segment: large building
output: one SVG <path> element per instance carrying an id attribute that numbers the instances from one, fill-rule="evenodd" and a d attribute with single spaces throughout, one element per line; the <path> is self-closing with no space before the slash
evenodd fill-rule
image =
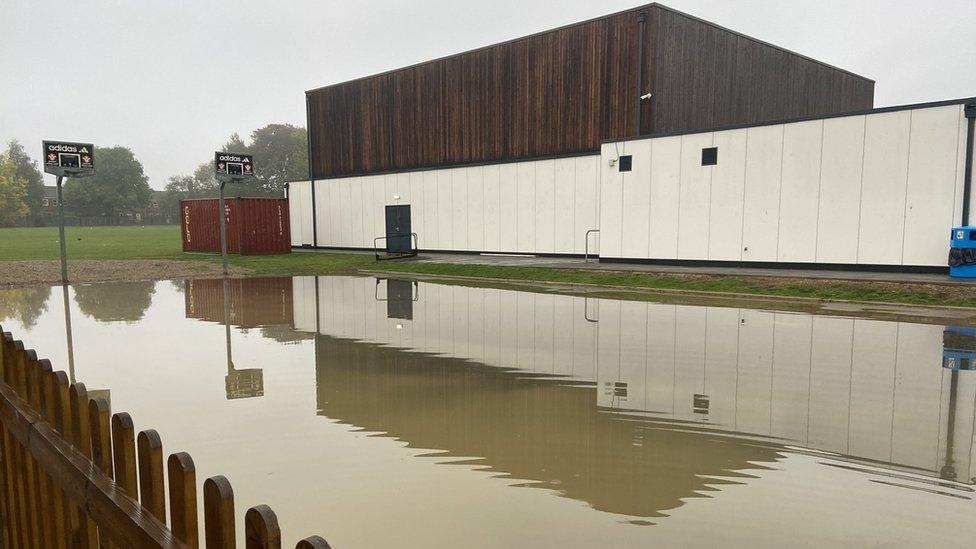
<path id="1" fill-rule="evenodd" d="M 385 235 L 385 206 L 402 205 L 422 250 L 576 255 L 596 251 L 605 260 L 857 265 L 869 268 L 944 268 L 950 228 L 962 222 L 967 139 L 964 100 L 873 110 L 874 81 L 659 5 L 653 4 L 378 75 L 307 91 L 311 181 L 290 184 L 293 245 L 332 248 L 373 248 L 375 238 Z"/>

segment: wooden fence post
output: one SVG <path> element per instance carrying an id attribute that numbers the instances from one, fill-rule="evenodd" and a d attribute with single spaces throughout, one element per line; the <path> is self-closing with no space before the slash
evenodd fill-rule
<path id="1" fill-rule="evenodd" d="M 220 475 L 206 479 L 203 486 L 204 502 L 205 539 L 207 549 L 234 549 L 236 545 L 236 540 L 233 490 L 228 480 Z"/>
<path id="2" fill-rule="evenodd" d="M 164 489 L 162 444 L 158 433 L 152 429 L 139 432 L 137 439 L 137 446 L 138 470 L 140 493 L 140 498 L 143 507 L 164 524 L 166 524 L 166 510 Z"/>
<path id="3" fill-rule="evenodd" d="M 281 536 L 277 516 L 271 508 L 264 504 L 249 508 L 245 515 L 245 549 L 281 549 Z"/>
<path id="4" fill-rule="evenodd" d="M 171 524 L 171 529 L 175 537 L 186 544 L 189 549 L 195 549 L 199 546 L 198 531 L 198 519 L 195 466 L 190 455 L 184 452 L 180 452 L 169 455 L 168 464 L 168 470 Z"/>
<path id="5" fill-rule="evenodd" d="M 70 415 L 72 421 L 71 440 L 77 450 L 90 460 L 92 456 L 91 439 L 91 430 L 87 389 L 83 383 L 78 382 L 71 384 L 69 389 Z M 96 526 L 85 510 L 84 502 L 76 502 L 79 509 L 79 519 L 76 534 L 73 538 L 73 543 L 77 546 L 89 548 L 93 548 L 98 546 Z"/>
<path id="6" fill-rule="evenodd" d="M 135 433 L 133 423 L 128 413 L 120 412 L 113 415 L 111 421 L 115 481 L 132 499 L 139 500 L 136 462 Z"/>
<path id="7" fill-rule="evenodd" d="M 296 546 L 296 549 L 331 549 L 330 545 L 326 541 L 325 539 L 317 535 L 313 535 L 299 541 Z"/>
<path id="8" fill-rule="evenodd" d="M 41 397 L 44 419 L 48 424 L 57 429 L 57 416 L 56 409 L 57 405 L 56 378 L 55 373 L 49 360 L 44 359 L 39 362 L 41 376 L 40 383 Z M 64 497 L 61 489 L 54 480 L 49 478 L 50 484 L 50 517 L 52 518 L 53 540 L 56 547 L 67 547 L 66 533 L 68 529 L 66 523 L 65 506 Z"/>
<path id="9" fill-rule="evenodd" d="M 54 543 L 54 535 L 53 522 L 48 515 L 52 498 L 50 494 L 51 481 L 45 472 L 40 467 L 31 455 L 29 462 L 33 470 L 35 494 L 35 511 L 39 527 L 40 538 L 36 541 L 44 547 L 51 547 Z M 25 350 L 28 406 L 43 418 L 43 407 L 41 399 L 41 365 L 34 350 Z"/>

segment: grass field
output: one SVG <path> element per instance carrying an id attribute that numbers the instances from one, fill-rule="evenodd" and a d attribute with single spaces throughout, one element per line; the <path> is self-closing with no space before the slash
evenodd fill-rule
<path id="1" fill-rule="evenodd" d="M 611 271 L 412 262 L 386 262 L 378 265 L 370 254 L 316 253 L 294 253 L 268 256 L 230 256 L 230 264 L 245 268 L 254 275 L 302 275 L 351 273 L 366 269 L 457 277 L 473 277 L 505 281 L 550 282 L 655 290 L 677 290 L 869 302 L 976 307 L 976 289 L 958 285 L 918 284 L 760 278 L 728 276 L 693 276 Z M 66 230 L 69 259 L 115 260 L 128 259 L 161 259 L 191 261 L 219 262 L 219 255 L 182 253 L 178 226 L 148 226 L 144 227 L 103 227 L 87 228 L 71 227 Z M 0 260 L 57 260 L 59 256 L 57 228 L 0 229 Z"/>

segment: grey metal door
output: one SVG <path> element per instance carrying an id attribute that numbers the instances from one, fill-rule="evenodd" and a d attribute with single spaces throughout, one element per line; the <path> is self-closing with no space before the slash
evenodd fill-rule
<path id="1" fill-rule="evenodd" d="M 386 247 L 387 253 L 406 254 L 412 253 L 411 236 L 411 216 L 410 205 L 388 205 L 385 207 L 386 219 Z"/>

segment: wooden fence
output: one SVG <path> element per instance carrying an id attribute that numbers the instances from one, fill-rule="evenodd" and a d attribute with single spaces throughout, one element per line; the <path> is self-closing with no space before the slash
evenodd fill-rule
<path id="1" fill-rule="evenodd" d="M 84 383 L 71 383 L 65 372 L 53 370 L 50 363 L 0 329 L 0 481 L 0 546 L 14 548 L 199 547 L 197 480 L 193 460 L 186 452 L 172 453 L 164 463 L 161 439 L 154 429 L 135 432 L 132 419 L 126 412 L 112 414 L 105 399 L 89 398 Z M 227 478 L 217 475 L 203 482 L 203 509 L 205 548 L 235 548 L 237 540 L 233 491 Z M 243 519 L 247 548 L 281 548 L 277 515 L 265 504 L 248 509 Z M 313 536 L 300 541 L 296 547 L 310 549 L 330 547 L 321 537 Z M 168 516 L 164 485 L 166 473 L 169 481 Z"/>

